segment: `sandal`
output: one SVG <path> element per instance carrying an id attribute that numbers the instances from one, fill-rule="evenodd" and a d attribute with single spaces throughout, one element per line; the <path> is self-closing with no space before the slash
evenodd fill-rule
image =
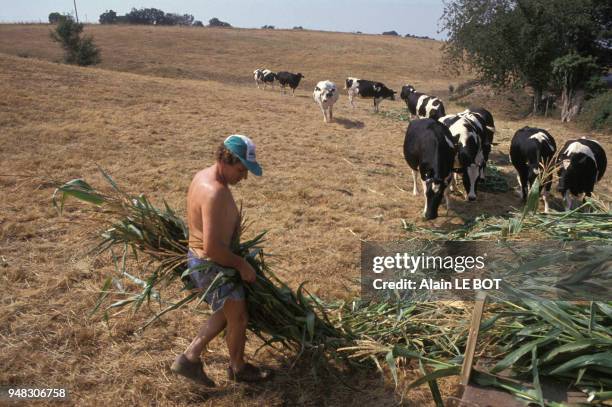
<path id="1" fill-rule="evenodd" d="M 209 387 L 215 387 L 215 383 L 207 376 L 203 369 L 203 365 L 201 359 L 196 362 L 191 362 L 183 353 L 176 358 L 171 367 L 171 370 L 175 373 L 185 377 L 199 384 Z"/>
<path id="2" fill-rule="evenodd" d="M 231 368 L 233 367 L 228 367 L 228 375 L 229 379 L 238 382 L 258 382 L 267 380 L 271 378 L 273 374 L 272 370 L 261 369 L 249 363 L 245 363 L 244 367 L 240 371 L 236 372 Z"/>

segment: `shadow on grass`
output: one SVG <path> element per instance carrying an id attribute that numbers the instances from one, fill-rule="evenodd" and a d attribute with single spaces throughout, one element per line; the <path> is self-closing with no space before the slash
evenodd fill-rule
<path id="1" fill-rule="evenodd" d="M 360 129 L 364 128 L 364 124 L 362 121 L 346 119 L 347 118 L 340 118 L 336 117 L 335 119 L 334 117 L 334 122 L 343 126 L 344 128 L 349 129 L 355 128 L 356 129 Z"/>
<path id="2" fill-rule="evenodd" d="M 358 405 L 397 405 L 398 397 L 391 385 L 385 386 L 379 373 L 373 365 L 369 368 L 365 367 L 350 367 L 341 363 L 327 362 L 320 360 L 316 356 L 310 357 L 305 353 L 295 366 L 290 366 L 289 360 L 281 358 L 280 367 L 270 381 L 260 384 L 245 385 L 244 392 L 254 395 L 265 393 L 274 393 L 274 398 L 283 400 L 284 405 L 291 406 Z"/>

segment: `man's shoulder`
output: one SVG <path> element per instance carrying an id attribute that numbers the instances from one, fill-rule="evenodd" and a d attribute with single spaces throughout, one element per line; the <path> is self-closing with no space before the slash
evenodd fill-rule
<path id="1" fill-rule="evenodd" d="M 231 199 L 232 195 L 230 190 L 226 186 L 214 179 L 211 179 L 206 177 L 202 177 L 196 181 L 195 192 L 199 199 L 205 201 L 213 201 Z"/>

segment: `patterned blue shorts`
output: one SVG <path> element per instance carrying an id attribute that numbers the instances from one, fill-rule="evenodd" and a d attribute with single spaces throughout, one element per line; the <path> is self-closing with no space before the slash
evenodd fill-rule
<path id="1" fill-rule="evenodd" d="M 226 299 L 239 300 L 245 300 L 244 286 L 229 282 L 221 285 L 207 293 L 204 299 L 211 307 L 214 312 L 222 308 Z M 192 282 L 195 287 L 201 289 L 205 292 L 211 284 L 220 271 L 214 265 L 205 270 L 192 272 L 189 276 Z M 187 264 L 190 269 L 196 268 L 208 263 L 208 261 L 199 257 L 191 251 L 189 251 Z"/>

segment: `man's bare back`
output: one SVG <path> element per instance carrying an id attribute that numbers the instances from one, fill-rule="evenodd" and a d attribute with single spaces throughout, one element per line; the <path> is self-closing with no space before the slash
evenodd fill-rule
<path id="1" fill-rule="evenodd" d="M 229 248 L 233 235 L 239 227 L 240 220 L 237 207 L 229 187 L 218 179 L 217 166 L 213 165 L 197 173 L 192 181 L 188 191 L 187 204 L 187 213 L 189 232 L 189 247 L 198 257 L 205 258 L 209 256 L 206 249 L 209 239 L 215 239 Z"/>

